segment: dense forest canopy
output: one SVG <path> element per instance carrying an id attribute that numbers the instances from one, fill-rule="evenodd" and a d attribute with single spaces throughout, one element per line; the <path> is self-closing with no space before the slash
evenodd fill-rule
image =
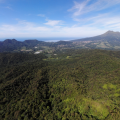
<path id="1" fill-rule="evenodd" d="M 49 56 L 44 53 L 37 54 L 37 55 L 30 53 L 0 53 L 0 115 L 0 119 L 3 120 L 114 120 L 119 120 L 120 116 L 120 62 L 120 51 L 93 50 L 85 49 L 69 49 L 65 50 L 59 50 L 55 51 L 53 55 Z"/>

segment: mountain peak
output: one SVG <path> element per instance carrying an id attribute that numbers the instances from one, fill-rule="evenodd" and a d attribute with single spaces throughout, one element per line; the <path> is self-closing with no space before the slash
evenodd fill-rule
<path id="1" fill-rule="evenodd" d="M 15 43 L 19 42 L 15 39 L 8 39 L 4 40 L 5 45 L 6 44 L 9 43 L 13 44 L 11 43 Z"/>
<path id="2" fill-rule="evenodd" d="M 116 33 L 114 31 L 109 30 L 105 33 L 103 34 L 107 34 Z"/>
<path id="3" fill-rule="evenodd" d="M 104 36 L 120 36 L 120 32 L 115 32 L 110 30 L 108 31 L 101 35 Z"/>
<path id="4" fill-rule="evenodd" d="M 120 33 L 120 32 L 115 32 L 113 31 L 109 30 L 105 33 L 103 34 L 109 34 Z"/>
<path id="5" fill-rule="evenodd" d="M 105 33 L 113 33 L 115 31 L 109 30 Z"/>

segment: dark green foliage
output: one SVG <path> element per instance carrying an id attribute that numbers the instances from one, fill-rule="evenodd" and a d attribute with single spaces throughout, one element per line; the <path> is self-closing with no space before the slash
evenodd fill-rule
<path id="1" fill-rule="evenodd" d="M 120 79 L 120 51 L 91 50 L 80 50 L 68 49 L 70 50 L 56 51 L 54 52 L 58 55 L 51 59 L 47 58 L 44 54 L 35 55 L 31 54 L 11 53 L 4 53 L 0 54 L 0 120 L 119 120 L 120 116 Z"/>
<path id="2" fill-rule="evenodd" d="M 19 49 L 23 46 L 23 43 L 18 41 L 14 39 L 6 39 L 6 40 L 0 43 L 0 52 L 8 52 L 13 51 Z"/>

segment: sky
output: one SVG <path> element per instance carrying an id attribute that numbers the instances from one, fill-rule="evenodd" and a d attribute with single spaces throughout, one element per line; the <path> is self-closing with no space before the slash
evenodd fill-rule
<path id="1" fill-rule="evenodd" d="M 109 30 L 118 31 L 120 31 L 120 0 L 0 0 L 0 39 L 3 38 L 57 38 L 61 37 L 66 38 L 82 38 L 94 36 L 102 34 Z"/>

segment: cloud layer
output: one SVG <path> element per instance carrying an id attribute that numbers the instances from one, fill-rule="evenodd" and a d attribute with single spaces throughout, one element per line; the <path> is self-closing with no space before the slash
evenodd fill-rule
<path id="1" fill-rule="evenodd" d="M 81 2 L 78 2 L 74 1 L 74 4 L 72 8 L 67 11 L 72 12 L 72 17 L 74 21 L 79 22 L 76 25 L 92 27 L 94 27 L 98 29 L 105 30 L 107 29 L 110 30 L 120 31 L 120 17 L 118 12 L 118 8 L 116 8 L 116 5 L 120 5 L 120 0 L 95 0 L 97 1 L 91 0 L 85 0 Z"/>
<path id="2" fill-rule="evenodd" d="M 73 16 L 77 16 L 87 13 L 94 11 L 99 11 L 105 9 L 106 9 L 117 4 L 120 4 L 120 0 L 97 0 L 93 3 L 89 3 L 93 0 L 86 0 L 84 1 L 79 3 L 79 2 L 74 1 L 74 6 L 70 9 L 67 11 L 73 11 L 73 13 L 74 11 Z"/>
<path id="3" fill-rule="evenodd" d="M 55 26 L 59 24 L 60 24 L 61 26 L 62 22 L 61 20 L 45 20 L 48 22 L 44 23 L 46 25 Z"/>
<path id="4" fill-rule="evenodd" d="M 62 17 L 56 16 L 55 11 L 51 12 L 49 9 L 50 12 L 46 12 L 44 11 L 45 14 L 36 14 L 39 13 L 43 13 L 42 10 L 34 13 L 27 13 L 26 16 L 23 12 L 22 15 L 23 15 L 22 19 L 18 17 L 20 19 L 13 18 L 12 18 L 7 22 L 6 22 L 8 10 L 6 10 L 5 15 L 2 13 L 5 18 L 6 21 L 0 23 L 0 37 L 81 37 L 88 37 L 98 35 L 103 33 L 107 31 L 108 30 L 120 31 L 120 21 L 119 10 L 120 0 L 79 0 L 73 1 L 73 4 L 70 9 L 66 8 L 65 14 Z M 15 14 L 11 12 L 15 12 L 17 13 L 14 6 L 12 5 L 6 4 L 4 8 L 11 9 L 11 5 L 14 10 L 9 10 L 10 15 L 8 15 L 10 19 L 10 16 Z M 0 0 L 1 3 L 4 0 Z M 13 19 L 14 19 L 15 22 L 13 22 Z M 11 20 L 12 22 L 8 22 Z M 61 8 L 62 10 L 62 5 Z"/>
<path id="5" fill-rule="evenodd" d="M 6 32 L 8 37 L 15 37 L 19 36 L 26 37 L 26 36 L 33 37 L 82 37 L 86 36 L 86 37 L 90 36 L 97 35 L 100 33 L 103 33 L 103 31 L 95 28 L 93 27 L 89 27 L 85 26 L 79 27 L 73 26 L 69 27 L 57 26 L 53 26 L 53 23 L 51 27 L 47 26 L 49 27 L 41 26 L 39 24 L 39 26 L 34 23 L 29 22 L 25 21 L 19 21 L 16 25 L 12 25 L 6 24 L 0 26 L 0 36 L 2 37 L 6 36 Z M 58 23 L 57 21 L 56 25 Z M 88 33 L 90 34 L 85 34 Z"/>

